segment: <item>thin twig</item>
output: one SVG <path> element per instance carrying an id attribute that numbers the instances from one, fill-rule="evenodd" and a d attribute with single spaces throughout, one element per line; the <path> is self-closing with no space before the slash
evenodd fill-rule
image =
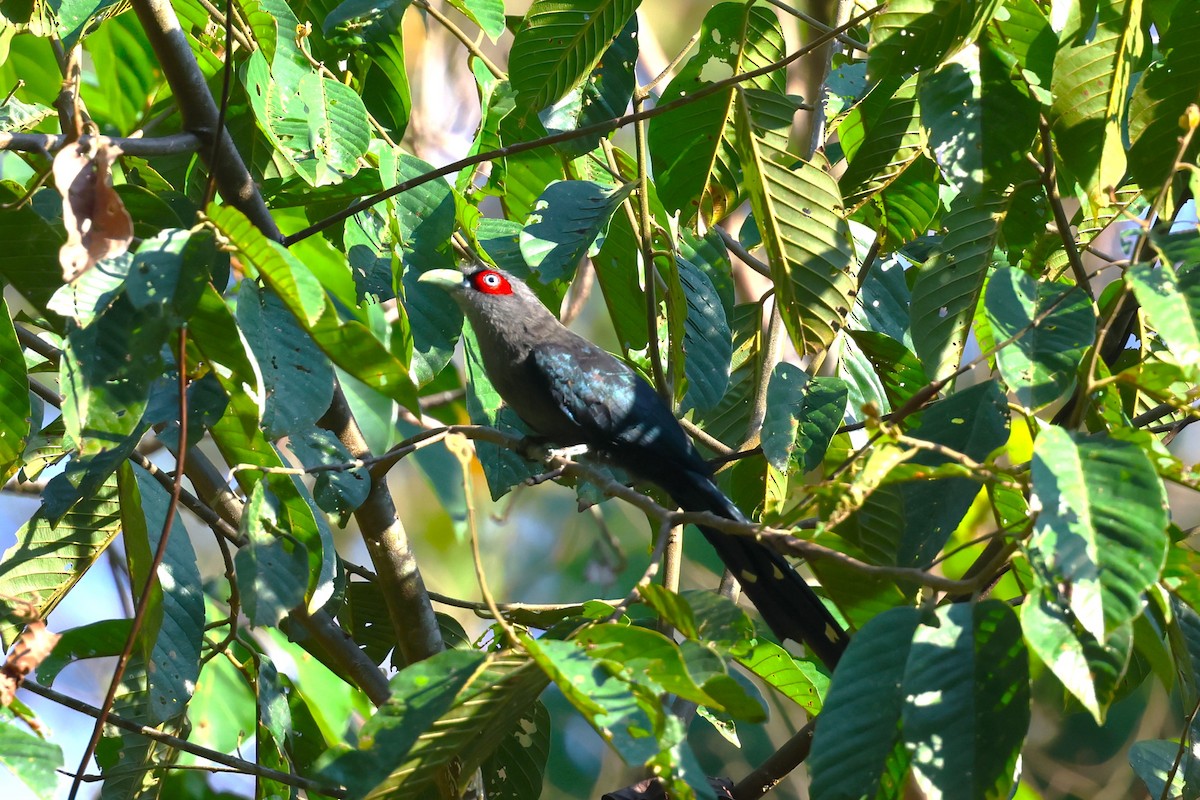
<path id="1" fill-rule="evenodd" d="M 1160 800 L 1169 800 L 1171 787 L 1184 757 L 1188 756 L 1190 748 L 1188 746 L 1190 732 L 1200 709 L 1200 699 L 1197 699 L 1185 723 L 1176 755 L 1167 774 Z"/>
<path id="2" fill-rule="evenodd" d="M 1057 178 L 1052 136 L 1048 120 L 1043 113 L 1039 119 L 1039 133 L 1041 141 L 1042 157 L 1041 181 L 1046 192 L 1048 201 L 1054 216 L 1056 226 L 1077 284 L 1080 289 L 1091 295 L 1087 274 L 1072 232 L 1057 186 Z"/>
<path id="3" fill-rule="evenodd" d="M 768 389 L 776 365 L 779 361 L 784 337 L 783 326 L 777 297 L 772 300 L 759 375 L 753 398 L 745 437 L 736 449 L 743 450 L 759 444 L 762 426 L 765 421 Z"/>
<path id="4" fill-rule="evenodd" d="M 506 78 L 506 73 L 490 60 L 474 40 L 426 0 L 413 0 L 413 4 L 423 10 L 433 18 L 466 48 L 469 53 L 480 61 L 496 79 L 502 80 Z"/>
<path id="5" fill-rule="evenodd" d="M 766 0 L 771 4 L 800 19 L 814 28 L 824 33 L 834 30 L 819 20 L 781 0 Z M 867 52 L 867 45 L 847 35 L 839 33 L 836 37 L 837 41 L 861 52 Z"/>

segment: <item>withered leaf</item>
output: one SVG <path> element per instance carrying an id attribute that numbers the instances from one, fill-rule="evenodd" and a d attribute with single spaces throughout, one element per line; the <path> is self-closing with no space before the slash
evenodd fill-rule
<path id="1" fill-rule="evenodd" d="M 72 282 L 102 259 L 125 253 L 133 237 L 132 220 L 112 185 L 110 166 L 121 153 L 120 148 L 109 144 L 96 136 L 65 146 L 54 158 L 53 171 L 56 186 L 63 199 L 63 216 L 68 241 L 59 249 L 64 282 Z"/>

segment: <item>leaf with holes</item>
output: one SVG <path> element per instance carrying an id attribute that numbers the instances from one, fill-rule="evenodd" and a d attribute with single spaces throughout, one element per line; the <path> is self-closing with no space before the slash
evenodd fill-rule
<path id="1" fill-rule="evenodd" d="M 684 220 L 690 220 L 699 211 L 712 220 L 724 218 L 735 205 L 740 194 L 741 165 L 735 139 L 735 89 L 731 87 L 655 117 L 649 123 L 647 144 L 654 166 L 655 184 L 666 207 L 672 211 L 682 210 Z M 713 5 L 702 22 L 698 51 L 684 65 L 660 96 L 659 105 L 686 97 L 720 79 L 757 69 L 783 58 L 786 48 L 777 16 L 764 6 L 726 2 Z M 787 90 L 782 69 L 749 80 L 743 85 L 783 95 Z"/>
<path id="2" fill-rule="evenodd" d="M 820 157 L 792 168 L 793 159 L 784 148 L 791 122 L 787 104 L 764 92 L 741 91 L 738 95 L 738 139 L 747 187 L 772 268 L 772 275 L 786 328 L 797 351 L 807 355 L 827 348 L 846 321 L 853 303 L 855 258 L 849 244 L 848 225 L 842 217 L 842 202 L 838 186 Z"/>

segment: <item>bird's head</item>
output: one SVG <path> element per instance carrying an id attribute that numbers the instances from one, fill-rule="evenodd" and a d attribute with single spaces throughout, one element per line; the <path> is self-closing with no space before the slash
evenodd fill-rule
<path id="1" fill-rule="evenodd" d="M 517 318 L 527 319 L 531 317 L 552 316 L 528 286 L 507 272 L 489 266 L 475 266 L 465 272 L 449 269 L 436 269 L 427 271 L 420 276 L 419 282 L 440 287 L 448 292 L 456 301 L 477 330 L 481 324 L 492 327 Z"/>

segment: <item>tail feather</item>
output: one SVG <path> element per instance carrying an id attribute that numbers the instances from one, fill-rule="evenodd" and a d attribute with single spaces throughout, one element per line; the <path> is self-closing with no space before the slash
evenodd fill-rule
<path id="1" fill-rule="evenodd" d="M 756 539 L 727 533 L 704 526 L 698 526 L 726 566 L 738 580 L 746 594 L 775 634 L 782 641 L 789 638 L 802 643 L 828 667 L 834 667 L 848 644 L 848 636 L 812 589 L 780 553 Z M 683 510 L 708 511 L 736 521 L 748 521 L 745 516 L 708 476 L 689 471 L 659 482 Z"/>

